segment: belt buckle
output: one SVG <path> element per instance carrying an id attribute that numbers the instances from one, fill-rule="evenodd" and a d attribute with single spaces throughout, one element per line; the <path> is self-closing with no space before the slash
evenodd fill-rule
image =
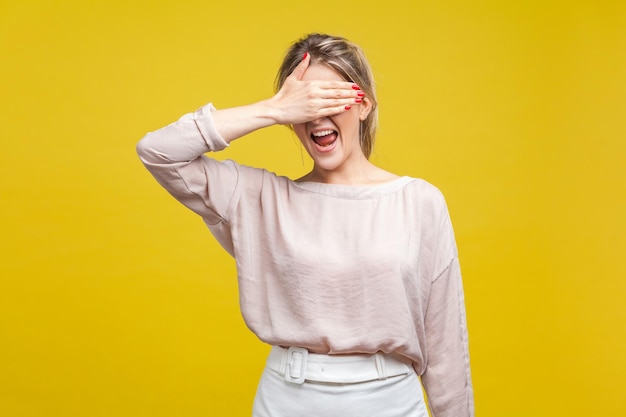
<path id="1" fill-rule="evenodd" d="M 290 347 L 287 351 L 287 355 L 285 367 L 285 372 L 284 376 L 286 381 L 295 384 L 304 384 L 308 357 L 308 350 L 300 347 Z"/>

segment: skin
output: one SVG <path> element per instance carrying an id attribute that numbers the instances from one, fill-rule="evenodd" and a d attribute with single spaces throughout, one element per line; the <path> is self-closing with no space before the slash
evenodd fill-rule
<path id="1" fill-rule="evenodd" d="M 271 98 L 250 105 L 215 111 L 212 115 L 216 129 L 227 142 L 231 141 L 258 129 L 276 124 L 292 125 L 297 135 L 314 162 L 312 171 L 298 180 L 334 184 L 357 185 L 369 185 L 387 182 L 398 177 L 381 169 L 369 162 L 362 153 L 359 143 L 359 124 L 370 112 L 372 106 L 366 96 L 360 103 L 359 91 L 353 88 L 354 84 L 344 80 L 331 68 L 323 64 L 311 64 L 309 54 L 286 80 L 281 89 Z M 337 134 L 337 140 L 331 147 L 324 149 L 315 144 L 311 137 L 311 133 L 322 130 L 334 130 Z"/>

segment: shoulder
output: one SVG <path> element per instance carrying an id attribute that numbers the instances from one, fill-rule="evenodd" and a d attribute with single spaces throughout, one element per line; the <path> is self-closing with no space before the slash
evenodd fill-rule
<path id="1" fill-rule="evenodd" d="M 281 176 L 264 168 L 259 168 L 239 163 L 233 160 L 227 159 L 217 163 L 229 166 L 236 172 L 237 178 L 237 186 L 243 191 L 248 194 L 258 194 L 262 192 L 269 192 L 270 189 L 278 190 L 286 187 L 292 180 L 284 176 Z"/>
<path id="2" fill-rule="evenodd" d="M 445 207 L 446 204 L 444 195 L 438 187 L 423 179 L 419 178 L 408 177 L 410 179 L 405 188 L 405 192 L 410 194 L 424 203 L 439 207 Z"/>

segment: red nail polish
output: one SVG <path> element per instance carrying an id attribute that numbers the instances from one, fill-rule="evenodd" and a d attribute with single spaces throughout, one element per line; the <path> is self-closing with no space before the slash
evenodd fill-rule
<path id="1" fill-rule="evenodd" d="M 358 92 L 357 95 L 360 97 L 364 97 L 365 95 L 366 94 L 362 92 Z"/>
<path id="2" fill-rule="evenodd" d="M 348 110 L 352 107 L 350 105 L 346 105 L 345 108 L 345 110 Z"/>
<path id="3" fill-rule="evenodd" d="M 357 84 L 353 84 L 352 87 L 352 89 L 356 90 L 360 90 L 360 88 Z"/>
<path id="4" fill-rule="evenodd" d="M 305 60 L 307 58 L 308 54 L 308 52 L 305 52 L 303 56 L 302 60 Z"/>
<path id="5" fill-rule="evenodd" d="M 356 98 L 355 101 L 356 103 L 360 103 L 364 100 L 361 98 Z"/>

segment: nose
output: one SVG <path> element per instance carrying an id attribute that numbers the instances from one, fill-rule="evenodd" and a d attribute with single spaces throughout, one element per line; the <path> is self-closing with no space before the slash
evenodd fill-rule
<path id="1" fill-rule="evenodd" d="M 313 120 L 308 123 L 311 123 L 313 125 L 318 125 L 325 121 L 328 118 L 325 116 Z"/>

